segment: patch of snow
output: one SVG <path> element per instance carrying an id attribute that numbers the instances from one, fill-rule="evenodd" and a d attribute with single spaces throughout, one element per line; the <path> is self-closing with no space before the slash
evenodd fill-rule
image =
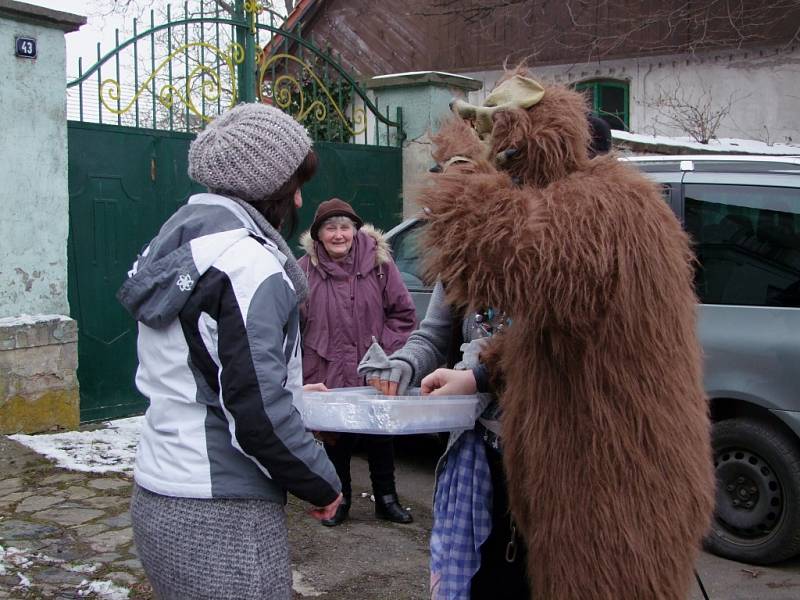
<path id="1" fill-rule="evenodd" d="M 37 563 L 52 564 L 64 564 L 64 560 L 51 557 L 47 555 L 13 547 L 4 547 L 0 544 L 0 576 L 16 575 L 20 581 L 13 589 L 30 588 L 32 584 L 31 580 L 23 571 L 32 567 Z M 77 589 L 77 596 L 82 597 L 90 596 L 106 600 L 127 600 L 130 593 L 128 589 L 116 585 L 110 581 L 93 581 L 83 580 Z M 89 565 L 63 565 L 62 567 L 71 572 L 86 573 L 91 573 L 97 570 L 101 565 L 97 563 Z"/>
<path id="2" fill-rule="evenodd" d="M 292 568 L 292 590 L 304 597 L 313 597 L 322 595 L 324 593 L 315 589 L 310 585 L 304 582 L 304 575 Z"/>
<path id="3" fill-rule="evenodd" d="M 612 139 L 655 145 L 662 145 L 701 150 L 713 152 L 736 152 L 744 154 L 753 154 L 795 156 L 800 156 L 800 145 L 777 143 L 769 145 L 765 141 L 730 138 L 711 139 L 707 144 L 702 144 L 689 137 L 652 136 L 616 130 L 612 130 Z"/>
<path id="4" fill-rule="evenodd" d="M 8 567 L 13 567 L 16 569 L 26 569 L 34 563 L 31 559 L 32 555 L 29 550 L 24 550 L 13 547 L 6 547 L 0 546 L 0 575 L 6 575 Z"/>
<path id="5" fill-rule="evenodd" d="M 62 559 L 56 558 L 40 553 L 36 553 L 33 557 L 40 562 L 51 564 L 60 564 L 66 562 Z"/>
<path id="6" fill-rule="evenodd" d="M 14 317 L 8 317 L 0 318 L 0 327 L 10 326 L 29 325 L 52 321 L 67 321 L 71 320 L 69 316 L 57 314 L 41 314 L 29 315 L 24 313 Z"/>
<path id="7" fill-rule="evenodd" d="M 395 77 L 408 76 L 416 76 L 430 74 L 444 75 L 445 76 L 459 78 L 473 81 L 473 78 L 462 75 L 439 71 L 416 71 L 412 72 L 395 73 L 375 76 L 372 77 L 373 80 L 377 80 Z"/>
<path id="8" fill-rule="evenodd" d="M 29 435 L 19 434 L 8 437 L 55 461 L 59 467 L 77 471 L 103 473 L 112 472 L 132 473 L 139 436 L 144 418 L 140 416 L 112 421 L 104 424 L 104 428 L 88 431 L 74 431 L 49 434 Z"/>
<path id="9" fill-rule="evenodd" d="M 0 544 L 0 575 L 7 575 L 10 569 L 14 569 L 20 577 L 24 577 L 19 571 L 27 569 L 35 565 L 36 563 L 50 565 L 62 564 L 64 560 L 51 557 L 41 553 L 35 553 L 29 550 L 21 549 L 10 547 L 5 548 Z"/>
<path id="10" fill-rule="evenodd" d="M 93 593 L 99 598 L 106 600 L 127 600 L 130 592 L 127 588 L 115 585 L 112 581 L 91 581 L 83 580 L 77 588 L 77 595 L 81 597 L 86 597 Z"/>
<path id="11" fill-rule="evenodd" d="M 100 563 L 92 563 L 94 564 L 89 564 L 69 565 L 64 568 L 69 571 L 79 573 L 88 573 L 86 574 L 94 573 L 101 566 Z"/>
<path id="12" fill-rule="evenodd" d="M 20 583 L 15 587 L 19 587 L 28 588 L 32 585 L 30 579 L 23 574 L 19 572 L 18 571 L 17 576 L 19 577 Z"/>

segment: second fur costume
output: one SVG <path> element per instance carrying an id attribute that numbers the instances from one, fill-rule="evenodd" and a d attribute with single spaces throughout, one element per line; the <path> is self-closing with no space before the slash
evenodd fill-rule
<path id="1" fill-rule="evenodd" d="M 714 492 L 707 407 L 702 385 L 700 350 L 695 331 L 695 298 L 692 285 L 693 258 L 688 238 L 652 182 L 613 156 L 589 159 L 585 100 L 577 93 L 562 87 L 542 87 L 523 72 L 510 73 L 490 97 L 489 106 L 455 105 L 461 117 L 446 124 L 435 138 L 435 159 L 445 167 L 419 198 L 428 216 L 429 272 L 442 279 L 450 304 L 469 309 L 498 307 L 509 315 L 512 324 L 493 340 L 483 357 L 493 371 L 501 391 L 503 455 L 511 509 L 527 543 L 532 598 L 553 600 L 686 599 L 694 561 L 710 522 Z"/>

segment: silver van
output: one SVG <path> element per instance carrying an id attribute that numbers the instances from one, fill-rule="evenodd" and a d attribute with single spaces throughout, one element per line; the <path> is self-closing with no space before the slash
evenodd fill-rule
<path id="1" fill-rule="evenodd" d="M 695 279 L 699 305 L 699 334 L 705 352 L 704 381 L 710 404 L 717 496 L 715 519 L 705 543 L 709 550 L 721 556 L 753 564 L 769 564 L 800 554 L 800 158 L 702 155 L 626 158 L 660 185 L 665 199 L 693 238 L 698 262 Z M 431 290 L 421 279 L 418 238 L 425 221 L 412 217 L 389 232 L 395 260 L 417 306 L 418 315 L 424 316 Z"/>

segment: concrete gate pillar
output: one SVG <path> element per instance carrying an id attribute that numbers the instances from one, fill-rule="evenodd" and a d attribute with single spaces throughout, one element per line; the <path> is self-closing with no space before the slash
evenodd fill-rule
<path id="1" fill-rule="evenodd" d="M 77 323 L 68 317 L 67 270 L 68 213 L 65 33 L 75 31 L 87 21 L 84 17 L 8 0 L 0 0 L 0 71 L 4 76 L 0 105 L 0 240 L 2 247 L 0 254 L 0 433 L 35 432 L 58 428 L 75 428 L 79 421 L 79 401 L 77 377 Z"/>
<path id="2" fill-rule="evenodd" d="M 465 99 L 468 92 L 478 90 L 483 86 L 482 82 L 468 77 L 433 71 L 385 75 L 374 77 L 366 83 L 366 87 L 375 95 L 378 106 L 402 107 L 403 113 L 404 129 L 407 137 L 403 144 L 403 216 L 408 217 L 417 212 L 419 208 L 416 202 L 417 191 L 421 178 L 432 165 L 430 134 L 438 129 L 440 122 L 450 114 L 449 103 L 453 98 Z"/>

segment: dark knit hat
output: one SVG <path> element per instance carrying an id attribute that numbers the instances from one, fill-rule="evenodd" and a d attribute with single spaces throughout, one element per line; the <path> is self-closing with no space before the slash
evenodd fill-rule
<path id="1" fill-rule="evenodd" d="M 190 178 L 206 186 L 213 192 L 232 195 L 247 201 L 262 200 L 280 188 L 298 168 L 310 150 L 312 143 L 304 127 L 288 114 L 276 108 L 264 104 L 250 103 L 239 105 L 216 118 L 202 131 L 190 145 L 188 172 Z"/>
<path id="2" fill-rule="evenodd" d="M 317 208 L 314 219 L 310 229 L 311 238 L 318 242 L 318 230 L 328 218 L 336 216 L 345 216 L 349 218 L 354 222 L 356 229 L 360 229 L 363 224 L 362 220 L 347 202 L 337 198 L 333 198 L 323 202 Z"/>

